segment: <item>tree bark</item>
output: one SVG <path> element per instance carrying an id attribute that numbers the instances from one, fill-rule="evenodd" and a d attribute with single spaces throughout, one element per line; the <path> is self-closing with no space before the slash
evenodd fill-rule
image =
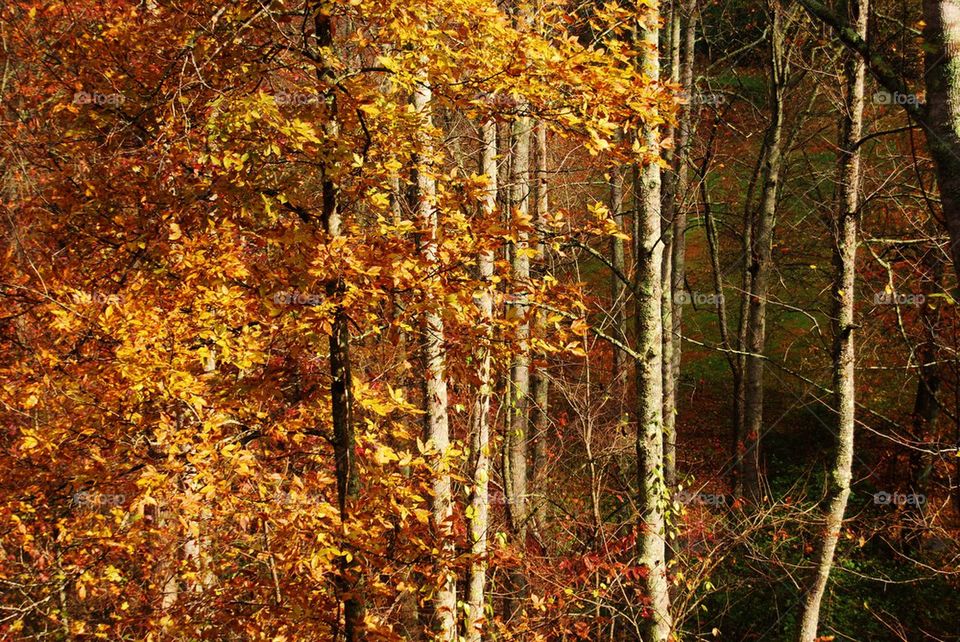
<path id="1" fill-rule="evenodd" d="M 540 353 L 538 362 L 532 373 L 532 385 L 530 413 L 530 435 L 533 445 L 533 462 L 530 485 L 532 492 L 537 499 L 533 501 L 530 510 L 536 535 L 541 540 L 545 518 L 544 511 L 546 504 L 542 499 L 544 492 L 543 486 L 546 468 L 547 450 L 549 387 L 549 379 L 545 364 L 546 355 Z M 549 209 L 547 173 L 547 129 L 541 122 L 534 127 L 534 138 L 536 143 L 535 204 L 535 222 L 537 229 L 537 245 L 536 262 L 538 278 L 542 278 L 549 269 L 546 263 L 546 249 L 543 236 L 543 229 Z M 533 316 L 533 336 L 542 339 L 546 332 L 546 316 L 543 310 L 536 310 Z"/>
<path id="2" fill-rule="evenodd" d="M 336 305 L 329 342 L 331 381 L 330 387 L 336 481 L 341 527 L 345 540 L 349 515 L 349 503 L 357 497 L 359 490 L 359 476 L 355 455 L 355 438 L 352 413 L 353 407 L 350 353 L 350 334 L 346 312 L 341 305 Z M 355 593 L 356 585 L 351 564 L 343 558 L 339 586 L 344 605 L 344 634 L 347 642 L 360 639 L 364 616 L 363 603 Z M 332 240 L 341 235 L 341 219 L 337 186 L 330 176 L 329 167 L 324 166 L 321 183 L 322 219 L 328 237 Z M 337 138 L 339 129 L 336 119 L 337 109 L 333 70 L 324 62 L 318 66 L 317 74 L 320 81 L 329 85 L 325 100 L 328 111 L 324 124 L 325 135 L 332 140 Z M 315 40 L 321 62 L 326 60 L 327 52 L 333 45 L 333 33 L 330 16 L 317 7 L 315 17 Z M 333 299 L 342 296 L 345 287 L 342 279 L 327 285 L 327 295 Z"/>
<path id="3" fill-rule="evenodd" d="M 772 247 L 779 192 L 779 179 L 782 163 L 782 133 L 784 116 L 783 95 L 785 80 L 784 40 L 782 8 L 774 2 L 772 9 L 770 76 L 770 123 L 766 136 L 766 150 L 762 169 L 763 182 L 760 202 L 751 240 L 749 269 L 750 273 L 749 305 L 747 310 L 746 343 L 747 353 L 744 374 L 744 417 L 742 442 L 738 446 L 738 454 L 742 455 L 744 492 L 752 499 L 760 500 L 763 494 L 762 467 L 763 391 L 764 375 L 763 357 L 766 343 L 766 307 L 772 263 Z"/>
<path id="4" fill-rule="evenodd" d="M 834 354 L 833 373 L 837 419 L 837 441 L 835 457 L 828 481 L 828 491 L 824 517 L 824 529 L 817 549 L 816 570 L 805 596 L 799 638 L 800 642 L 813 642 L 817 636 L 821 603 L 828 581 L 850 491 L 855 431 L 855 285 L 859 214 L 860 156 L 858 144 L 862 131 L 864 103 L 865 65 L 857 56 L 848 54 L 845 67 L 846 85 L 846 98 L 839 145 L 840 155 L 838 173 L 839 189 L 838 210 L 833 222 L 835 276 L 833 288 L 834 322 Z M 852 21 L 861 37 L 866 38 L 868 22 L 868 0 L 850 0 L 848 6 Z"/>
<path id="5" fill-rule="evenodd" d="M 637 532 L 638 562 L 648 570 L 644 580 L 646 592 L 650 602 L 651 616 L 643 622 L 642 638 L 646 642 L 666 642 L 672 629 L 665 550 L 663 431 L 662 290 L 661 196 L 661 169 L 657 162 L 647 162 L 637 173 L 640 211 L 636 215 L 638 232 L 635 242 L 637 246 L 635 281 L 635 311 L 636 351 L 641 357 L 636 361 L 637 427 L 636 439 L 638 486 L 638 504 L 641 522 Z M 644 54 L 642 60 L 643 72 L 655 83 L 659 78 L 658 42 L 659 1 L 653 0 L 638 29 Z M 645 126 L 642 132 L 644 146 L 649 154 L 659 154 L 660 140 L 659 127 Z"/>
<path id="6" fill-rule="evenodd" d="M 473 410 L 472 449 L 474 458 L 473 479 L 473 491 L 470 504 L 472 512 L 469 521 L 471 563 L 469 573 L 465 636 L 466 642 L 481 642 L 485 623 L 484 609 L 487 561 L 487 538 L 489 503 L 490 407 L 493 384 L 491 374 L 491 353 L 489 343 L 492 339 L 493 305 L 492 278 L 494 270 L 494 255 L 492 250 L 484 250 L 479 257 L 479 271 L 483 286 L 478 302 L 481 317 L 487 325 L 487 342 L 478 353 L 479 373 L 479 388 Z M 495 216 L 498 185 L 496 125 L 491 119 L 482 125 L 481 173 L 488 179 L 482 206 L 482 217 Z"/>
<path id="7" fill-rule="evenodd" d="M 455 553 L 453 536 L 451 532 L 452 502 L 450 474 L 443 459 L 449 447 L 448 397 L 446 375 L 443 319 L 440 312 L 428 306 L 422 317 L 422 350 L 425 369 L 424 380 L 425 439 L 438 453 L 433 477 L 431 502 L 433 527 L 440 542 L 438 546 L 442 556 L 452 558 Z M 421 119 L 421 125 L 416 174 L 417 207 L 420 232 L 420 251 L 425 261 L 431 265 L 438 263 L 437 247 L 438 219 L 436 205 L 436 182 L 432 158 L 433 152 L 429 131 L 432 127 L 431 107 L 432 91 L 428 80 L 423 77 L 417 85 L 413 99 L 414 109 Z M 453 642 L 456 638 L 456 577 L 446 566 L 448 559 L 440 562 L 442 577 L 434 601 L 434 618 L 439 640 Z"/>
<path id="8" fill-rule="evenodd" d="M 678 186 L 677 163 L 680 151 L 676 146 L 672 149 L 668 148 L 663 155 L 667 167 L 662 171 L 661 192 L 661 236 L 663 244 L 661 275 L 662 355 L 664 459 L 664 476 L 666 488 L 673 488 L 675 481 L 675 427 L 676 407 L 675 390 L 676 380 L 673 363 L 675 336 L 672 330 L 674 326 L 673 319 L 674 303 L 677 293 L 673 287 L 673 249 L 676 243 L 674 222 L 677 216 L 677 190 Z M 667 63 L 666 76 L 670 83 L 679 85 L 680 77 L 682 12 L 680 6 L 681 0 L 670 0 L 670 17 L 667 25 L 668 39 L 665 59 Z M 673 123 L 668 123 L 664 132 L 666 139 L 674 141 L 677 129 Z"/>
<path id="9" fill-rule="evenodd" d="M 510 419 L 507 441 L 505 488 L 510 528 L 514 542 L 522 552 L 525 546 L 527 527 L 527 498 L 530 372 L 530 334 L 528 290 L 530 279 L 529 233 L 526 229 L 530 222 L 529 203 L 530 182 L 529 161 L 531 129 L 529 116 L 522 115 L 517 117 L 512 126 L 511 201 L 513 220 L 519 224 L 512 250 L 513 291 L 510 319 L 514 325 L 515 354 L 511 370 L 509 415 Z M 511 573 L 515 595 L 506 602 L 511 615 L 525 592 L 525 576 L 518 568 Z"/>
<path id="10" fill-rule="evenodd" d="M 613 323 L 613 333 L 618 340 L 626 342 L 627 338 L 625 306 L 626 302 L 625 294 L 626 288 L 619 275 L 626 275 L 624 239 L 614 237 L 611 241 L 611 262 L 615 270 L 611 275 L 611 302 L 610 306 Z M 623 200 L 623 190 L 624 178 L 621 168 L 615 168 L 612 172 L 610 187 L 609 207 L 610 213 L 620 231 L 624 231 Z M 619 347 L 613 346 L 612 374 L 611 379 L 614 385 L 623 377 L 627 362 L 627 354 Z"/>
<path id="11" fill-rule="evenodd" d="M 669 295 L 664 303 L 670 307 L 669 315 L 665 313 L 665 337 L 668 333 L 673 338 L 665 342 L 664 361 L 665 365 L 664 416 L 665 480 L 669 489 L 676 488 L 676 402 L 682 355 L 682 324 L 684 299 L 678 295 L 684 291 L 685 280 L 686 230 L 688 218 L 686 203 L 689 186 L 687 163 L 692 126 L 691 112 L 694 89 L 694 71 L 697 19 L 697 0 L 686 0 L 674 19 L 679 23 L 684 21 L 682 31 L 677 24 L 674 28 L 676 42 L 671 57 L 677 67 L 670 79 L 680 82 L 688 101 L 686 105 L 681 106 L 670 175 L 672 185 L 668 191 L 669 197 L 665 203 L 670 206 L 670 215 L 663 218 L 670 224 L 669 258 L 665 260 L 665 283 L 669 283 Z"/>

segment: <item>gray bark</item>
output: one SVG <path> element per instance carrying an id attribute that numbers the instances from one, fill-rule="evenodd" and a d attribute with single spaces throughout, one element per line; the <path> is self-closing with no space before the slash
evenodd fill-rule
<path id="1" fill-rule="evenodd" d="M 637 173 L 640 211 L 636 215 L 637 268 L 635 274 L 635 310 L 636 352 L 641 356 L 636 362 L 637 428 L 636 439 L 638 486 L 638 500 L 641 522 L 637 527 L 638 563 L 648 569 L 644 582 L 652 613 L 643 623 L 642 638 L 647 642 L 667 642 L 672 626 L 665 554 L 665 519 L 663 508 L 665 501 L 663 448 L 662 275 L 661 211 L 661 177 L 659 163 L 652 162 L 644 165 Z M 644 73 L 656 83 L 660 75 L 658 54 L 659 34 L 659 2 L 654 1 L 639 30 L 644 52 L 642 63 Z M 650 153 L 659 153 L 659 129 L 653 126 L 642 128 L 643 144 Z"/>
<path id="2" fill-rule="evenodd" d="M 529 426 L 534 449 L 530 489 L 538 499 L 532 502 L 530 510 L 537 537 L 541 537 L 545 517 L 544 513 L 546 504 L 542 499 L 544 492 L 543 486 L 546 468 L 548 423 L 549 380 L 544 361 L 546 356 L 541 354 L 541 363 L 533 370 Z M 535 222 L 538 230 L 536 263 L 538 275 L 542 277 L 547 271 L 545 246 L 542 229 L 548 213 L 547 150 L 547 129 L 542 123 L 538 123 L 533 131 L 536 144 L 535 205 Z M 546 331 L 546 316 L 543 310 L 536 310 L 533 316 L 533 336 L 543 339 Z"/>
<path id="3" fill-rule="evenodd" d="M 437 310 L 428 307 L 422 318 L 422 349 L 425 368 L 424 377 L 424 404 L 425 416 L 424 439 L 437 450 L 439 460 L 449 447 L 448 397 L 446 375 L 443 318 Z M 432 147 L 427 131 L 432 127 L 431 107 L 432 91 L 427 79 L 420 79 L 414 94 L 414 109 L 421 117 L 420 145 L 416 176 L 418 223 L 420 230 L 420 251 L 428 265 L 438 262 L 437 249 L 438 219 L 436 205 L 436 181 L 431 161 Z M 455 552 L 451 529 L 452 503 L 450 474 L 437 461 L 432 483 L 431 505 L 433 526 L 442 555 L 451 559 Z M 434 599 L 434 617 L 439 641 L 452 642 L 456 639 L 456 577 L 443 563 L 443 581 Z"/>
<path id="4" fill-rule="evenodd" d="M 859 213 L 860 154 L 858 144 L 862 131 L 864 102 L 865 64 L 856 55 L 848 55 L 845 67 L 846 85 L 846 99 L 839 146 L 840 158 L 838 171 L 839 187 L 838 211 L 833 222 L 835 272 L 833 290 L 834 318 L 834 355 L 833 372 L 837 418 L 837 448 L 828 482 L 828 493 L 824 516 L 824 530 L 817 548 L 816 571 L 805 595 L 799 638 L 800 642 L 813 642 L 817 636 L 821 603 L 828 581 L 850 491 L 855 433 L 855 284 Z M 849 7 L 852 21 L 861 37 L 866 38 L 869 0 L 850 0 Z"/>
<path id="5" fill-rule="evenodd" d="M 676 39 L 671 54 L 675 68 L 671 70 L 671 79 L 681 84 L 688 101 L 680 110 L 673 157 L 669 174 L 671 184 L 664 204 L 670 207 L 670 213 L 664 216 L 664 221 L 669 223 L 669 258 L 665 258 L 664 282 L 669 285 L 669 294 L 664 303 L 670 307 L 669 314 L 664 313 L 665 334 L 672 338 L 664 344 L 665 381 L 664 390 L 665 478 L 668 488 L 676 488 L 676 410 L 677 388 L 681 368 L 683 299 L 677 295 L 684 291 L 685 283 L 686 230 L 688 218 L 687 202 L 689 185 L 687 166 L 692 127 L 692 101 L 694 90 L 694 70 L 697 21 L 697 0 L 686 0 L 677 11 L 673 32 Z"/>
<path id="6" fill-rule="evenodd" d="M 675 147 L 665 152 L 666 169 L 662 172 L 661 191 L 661 233 L 663 244 L 661 275 L 661 311 L 663 331 L 662 363 L 663 391 L 664 475 L 667 488 L 673 488 L 675 481 L 675 421 L 676 401 L 675 396 L 676 374 L 673 367 L 675 335 L 673 331 L 674 302 L 677 292 L 673 287 L 673 251 L 675 240 L 675 220 L 678 214 L 677 199 L 678 178 L 677 171 L 680 150 Z M 670 18 L 667 25 L 668 41 L 666 77 L 673 84 L 680 83 L 681 35 L 682 13 L 679 0 L 672 0 L 670 4 Z M 675 139 L 677 128 L 669 122 L 663 135 L 668 139 Z"/>
<path id="7" fill-rule="evenodd" d="M 513 292 L 510 319 L 515 325 L 515 354 L 511 370 L 509 405 L 510 420 L 507 437 L 506 469 L 504 479 L 510 529 L 515 543 L 521 550 L 525 547 L 527 527 L 527 501 L 530 371 L 530 334 L 528 289 L 530 279 L 529 232 L 519 228 L 512 249 Z M 512 125 L 511 184 L 511 202 L 513 217 L 524 226 L 529 225 L 529 204 L 530 182 L 529 161 L 531 126 L 529 116 L 518 116 Z M 511 574 L 515 595 L 507 601 L 508 615 L 515 611 L 518 599 L 525 593 L 525 578 L 520 570 L 515 569 Z"/>
<path id="8" fill-rule="evenodd" d="M 485 602 L 487 539 L 489 504 L 490 406 L 492 387 L 490 347 L 488 343 L 482 347 L 478 356 L 480 384 L 473 410 L 472 449 L 474 458 L 473 479 L 473 492 L 471 498 L 472 515 L 469 521 L 471 563 L 469 573 L 465 636 L 466 642 L 481 642 L 485 623 L 484 606 Z M 489 217 L 495 216 L 498 185 L 496 133 L 496 124 L 492 120 L 482 124 L 482 141 L 481 172 L 488 181 L 482 205 L 482 216 Z M 479 269 L 483 287 L 478 303 L 481 317 L 488 327 L 487 341 L 493 339 L 490 335 L 493 319 L 493 296 L 491 279 L 494 271 L 494 256 L 492 251 L 483 251 L 479 258 Z"/>

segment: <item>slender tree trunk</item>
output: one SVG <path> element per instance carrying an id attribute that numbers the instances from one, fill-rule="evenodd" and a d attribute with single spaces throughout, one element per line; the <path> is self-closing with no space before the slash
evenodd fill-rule
<path id="1" fill-rule="evenodd" d="M 438 311 L 428 307 L 422 318 L 422 349 L 425 368 L 424 379 L 425 441 L 432 444 L 438 453 L 432 487 L 432 510 L 433 526 L 440 543 L 439 548 L 443 557 L 452 558 L 455 552 L 452 531 L 452 500 L 450 475 L 442 458 L 449 447 L 448 397 L 445 364 L 444 329 L 443 319 Z M 420 250 L 427 264 L 438 263 L 437 247 L 438 219 L 436 205 L 436 184 L 432 145 L 430 141 L 432 89 L 427 79 L 421 79 L 416 88 L 413 101 L 415 111 L 422 117 L 416 174 L 417 206 L 420 231 Z M 444 558 L 441 563 L 443 578 L 434 600 L 434 616 L 439 641 L 452 642 L 456 639 L 456 577 L 446 566 L 449 560 Z"/>
<path id="2" fill-rule="evenodd" d="M 646 642 L 665 642 L 669 637 L 672 627 L 665 555 L 665 543 L 663 433 L 662 290 L 661 195 L 660 165 L 656 162 L 649 162 L 637 172 L 641 211 L 637 212 L 637 268 L 635 274 L 635 311 L 636 351 L 641 357 L 636 363 L 637 424 L 636 447 L 638 462 L 638 506 L 641 512 L 637 538 L 639 564 L 648 569 L 644 582 L 652 614 L 643 624 L 642 638 Z M 659 79 L 658 43 L 659 2 L 653 0 L 642 24 L 638 25 L 644 53 L 642 63 L 644 73 L 655 82 Z M 659 154 L 659 128 L 648 125 L 642 132 L 644 146 L 650 153 Z"/>
<path id="3" fill-rule="evenodd" d="M 528 292 L 530 277 L 529 234 L 526 228 L 530 224 L 529 207 L 530 182 L 529 177 L 529 162 L 531 133 L 530 118 L 519 115 L 513 124 L 512 137 L 511 203 L 514 221 L 518 223 L 517 240 L 512 246 L 513 300 L 510 317 L 515 327 L 516 352 L 511 370 L 510 403 L 511 420 L 507 437 L 507 459 L 508 469 L 505 481 L 510 528 L 516 545 L 521 551 L 525 548 L 527 527 L 527 497 L 530 372 L 530 333 Z M 508 601 L 509 610 L 515 611 L 518 599 L 525 594 L 525 578 L 520 569 L 512 571 L 515 599 Z"/>
<path id="4" fill-rule="evenodd" d="M 950 252 L 956 273 L 960 279 L 960 0 L 923 0 L 926 98 L 928 123 L 925 129 L 928 145 L 936 165 L 944 219 L 951 239 Z"/>
<path id="5" fill-rule="evenodd" d="M 694 91 L 694 71 L 697 19 L 697 0 L 685 0 L 681 11 L 680 0 L 674 0 L 678 4 L 674 36 L 676 40 L 671 57 L 674 61 L 671 78 L 680 83 L 689 102 L 681 107 L 672 161 L 670 197 L 667 201 L 671 209 L 669 217 L 663 217 L 670 222 L 670 258 L 665 260 L 665 283 L 669 283 L 669 297 L 665 297 L 665 304 L 671 307 L 669 315 L 665 314 L 665 337 L 668 333 L 673 339 L 665 342 L 664 361 L 665 365 L 664 416 L 665 479 L 669 489 L 676 488 L 676 403 L 682 353 L 682 323 L 684 298 L 680 296 L 685 286 L 686 229 L 688 218 L 687 203 L 689 186 L 687 163 L 692 130 L 691 103 Z M 679 23 L 685 19 L 682 31 Z"/>
<path id="6" fill-rule="evenodd" d="M 751 255 L 754 234 L 753 195 L 763 167 L 768 142 L 765 137 L 753 169 L 744 199 L 742 217 L 743 222 L 741 244 L 743 267 L 741 271 L 740 299 L 736 343 L 736 366 L 733 370 L 733 435 L 732 451 L 734 460 L 732 489 L 735 497 L 743 497 L 744 464 L 746 440 L 745 417 L 746 396 L 745 387 L 747 340 L 747 330 L 749 326 L 750 293 L 752 288 Z"/>
<path id="7" fill-rule="evenodd" d="M 611 274 L 611 314 L 613 322 L 613 332 L 615 337 L 622 342 L 627 341 L 626 332 L 625 294 L 626 288 L 619 275 L 626 275 L 624 239 L 614 237 L 611 241 L 611 262 L 616 271 Z M 609 210 L 620 231 L 624 231 L 623 200 L 623 190 L 624 178 L 621 168 L 614 168 L 611 176 Z M 613 352 L 612 375 L 611 379 L 615 386 L 624 375 L 627 362 L 627 356 L 625 352 L 614 345 Z"/>
<path id="8" fill-rule="evenodd" d="M 531 490 L 537 498 L 531 505 L 532 521 L 538 538 L 542 540 L 543 527 L 545 520 L 544 510 L 547 504 L 541 499 L 546 491 L 543 487 L 546 468 L 547 450 L 549 387 L 549 378 L 546 369 L 546 355 L 541 353 L 537 365 L 532 374 L 532 404 L 530 408 L 530 433 L 534 447 L 531 480 Z M 546 263 L 546 249 L 542 231 L 549 210 L 547 172 L 547 129 L 542 123 L 538 123 L 534 130 L 536 146 L 536 163 L 535 222 L 538 230 L 536 263 L 538 276 L 542 278 L 549 268 Z M 533 335 L 542 340 L 546 332 L 546 314 L 541 310 L 537 310 L 533 316 Z"/>
<path id="9" fill-rule="evenodd" d="M 859 213 L 860 157 L 858 142 L 861 136 L 864 104 L 865 64 L 855 54 L 848 54 L 846 64 L 846 101 L 841 132 L 840 150 L 838 211 L 833 224 L 835 273 L 833 291 L 835 325 L 833 374 L 837 415 L 837 443 L 835 459 L 830 474 L 823 532 L 817 550 L 816 571 L 805 597 L 799 637 L 800 642 L 813 642 L 817 636 L 821 603 L 828 581 L 850 491 L 855 433 L 855 284 Z M 861 37 L 866 38 L 869 0 L 851 0 L 848 5 L 852 21 Z"/>
<path id="10" fill-rule="evenodd" d="M 772 263 L 772 247 L 779 190 L 779 178 L 782 162 L 782 149 L 784 70 L 783 44 L 784 38 L 782 8 L 776 3 L 772 4 L 770 101 L 771 122 L 766 135 L 767 141 L 763 170 L 763 182 L 760 206 L 753 232 L 750 261 L 751 282 L 747 315 L 746 338 L 747 351 L 744 382 L 745 390 L 743 443 L 737 448 L 743 457 L 743 480 L 745 491 L 753 500 L 760 500 L 763 494 L 762 467 L 763 392 L 764 374 L 763 358 L 766 342 L 766 307 Z"/>
<path id="11" fill-rule="evenodd" d="M 331 406 L 334 437 L 333 441 L 339 510 L 344 539 L 346 535 L 350 502 L 357 497 L 359 490 L 359 476 L 355 456 L 355 439 L 352 414 L 353 405 L 350 354 L 350 334 L 346 312 L 339 304 L 335 309 L 329 342 L 331 379 Z M 360 639 L 364 615 L 363 604 L 356 592 L 356 580 L 353 576 L 353 565 L 343 559 L 339 589 L 344 600 L 344 632 L 347 642 Z M 341 219 L 337 186 L 330 176 L 330 168 L 324 166 L 321 184 L 322 198 L 322 218 L 328 237 L 332 240 L 341 235 Z M 333 72 L 326 63 L 319 65 L 317 73 L 320 81 L 329 85 L 326 101 L 328 112 L 324 123 L 325 135 L 331 139 L 336 139 L 339 129 L 336 119 L 337 107 L 333 84 Z M 333 34 L 330 16 L 318 8 L 315 15 L 315 34 L 316 46 L 323 61 L 327 50 L 333 46 Z M 342 281 L 328 283 L 327 294 L 332 298 L 341 297 L 345 287 Z"/>
<path id="12" fill-rule="evenodd" d="M 674 302 L 678 292 L 673 289 L 673 249 L 676 241 L 674 223 L 677 216 L 677 190 L 678 186 L 677 165 L 680 150 L 675 147 L 665 151 L 666 169 L 662 172 L 661 191 L 661 234 L 663 245 L 661 276 L 661 311 L 663 331 L 662 339 L 664 464 L 664 478 L 667 489 L 674 488 L 676 474 L 675 467 L 675 432 L 676 402 L 675 393 L 676 379 L 673 367 L 674 343 L 678 343 L 672 330 L 674 326 L 673 320 Z M 670 18 L 667 25 L 668 41 L 666 76 L 671 83 L 678 84 L 680 79 L 682 10 L 680 6 L 681 0 L 670 0 Z M 676 128 L 671 122 L 665 128 L 664 134 L 667 139 L 675 140 Z"/>
<path id="13" fill-rule="evenodd" d="M 489 343 L 482 347 L 478 356 L 480 384 L 473 410 L 472 449 L 474 458 L 473 481 L 473 492 L 470 505 L 472 514 L 469 520 L 471 563 L 469 572 L 467 609 L 465 632 L 466 642 L 481 642 L 485 621 L 484 609 L 487 561 L 487 538 L 489 503 L 490 403 L 493 384 L 491 373 L 491 353 Z M 482 216 L 489 217 L 495 216 L 498 185 L 496 131 L 496 123 L 491 120 L 482 125 L 482 138 L 481 173 L 486 177 L 488 182 L 482 206 Z M 488 326 L 487 342 L 492 341 L 493 297 L 491 278 L 494 271 L 494 253 L 490 250 L 484 250 L 479 258 L 479 269 L 483 287 L 478 303 L 482 319 Z"/>

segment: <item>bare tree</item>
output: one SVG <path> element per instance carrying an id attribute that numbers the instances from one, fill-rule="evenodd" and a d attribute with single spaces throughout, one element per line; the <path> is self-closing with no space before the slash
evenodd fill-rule
<path id="1" fill-rule="evenodd" d="M 862 133 L 864 102 L 865 64 L 857 55 L 847 55 L 845 66 L 846 93 L 839 145 L 838 190 L 838 208 L 833 220 L 833 253 L 835 268 L 833 287 L 834 331 L 833 375 L 837 418 L 837 441 L 835 458 L 829 475 L 827 500 L 824 517 L 824 528 L 817 550 L 816 572 L 806 592 L 801 620 L 799 642 L 813 642 L 817 636 L 821 602 L 830 574 L 850 491 L 855 432 L 855 294 L 856 258 L 858 241 L 860 170 L 860 148 L 858 144 Z M 851 0 L 848 5 L 851 20 L 861 38 L 867 38 L 869 0 Z"/>

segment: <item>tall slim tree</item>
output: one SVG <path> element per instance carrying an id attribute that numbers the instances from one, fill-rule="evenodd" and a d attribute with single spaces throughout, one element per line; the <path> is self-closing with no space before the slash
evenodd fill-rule
<path id="1" fill-rule="evenodd" d="M 532 373 L 531 394 L 529 414 L 529 432 L 533 447 L 532 467 L 530 487 L 535 499 L 531 502 L 530 513 L 539 538 L 545 518 L 544 511 L 546 504 L 542 499 L 544 491 L 542 487 L 546 471 L 550 380 L 546 367 L 544 354 L 538 353 L 538 362 Z M 547 147 L 547 128 L 541 121 L 534 126 L 535 155 L 536 160 L 534 180 L 534 222 L 537 232 L 535 264 L 538 279 L 542 279 L 548 270 L 544 229 L 549 209 Z M 538 308 L 533 315 L 532 335 L 538 339 L 543 339 L 546 331 L 546 312 Z"/>
<path id="2" fill-rule="evenodd" d="M 644 621 L 642 638 L 650 642 L 665 642 L 670 635 L 672 624 L 666 563 L 665 497 L 663 447 L 662 275 L 661 210 L 661 175 L 659 162 L 649 160 L 637 169 L 635 189 L 639 198 L 636 222 L 635 321 L 635 351 L 638 355 L 635 377 L 637 412 L 636 449 L 639 517 L 637 541 L 639 563 L 647 569 L 644 584 L 650 603 L 651 617 Z M 659 79 L 659 1 L 652 0 L 637 26 L 643 56 L 641 62 L 644 74 L 655 82 Z M 657 125 L 645 125 L 641 133 L 643 146 L 649 155 L 660 155 L 660 133 Z"/>
<path id="3" fill-rule="evenodd" d="M 435 533 L 442 543 L 440 549 L 443 556 L 454 557 L 454 542 L 451 534 L 453 509 L 450 474 L 444 458 L 450 443 L 443 318 L 432 302 L 424 302 L 426 307 L 421 322 L 423 359 L 425 368 L 423 379 L 425 420 L 425 439 L 437 452 L 432 488 L 432 517 Z M 430 265 L 438 264 L 438 221 L 436 179 L 431 140 L 433 124 L 431 115 L 432 89 L 425 75 L 418 82 L 414 93 L 413 106 L 420 119 L 418 155 L 416 170 L 416 201 L 419 232 L 419 249 L 425 261 Z M 434 617 L 440 641 L 451 642 L 456 639 L 456 575 L 444 566 L 448 561 L 442 559 L 441 582 L 434 599 Z M 440 279 L 435 269 L 431 280 Z"/>
<path id="4" fill-rule="evenodd" d="M 488 516 L 489 510 L 490 403 L 493 384 L 491 373 L 491 355 L 490 346 L 493 317 L 493 296 L 491 279 L 494 271 L 494 252 L 488 249 L 483 251 L 479 257 L 479 270 L 483 288 L 478 301 L 481 317 L 488 327 L 487 344 L 481 347 L 479 356 L 479 387 L 473 409 L 472 448 L 474 460 L 470 523 L 470 540 L 471 564 L 469 572 L 465 634 L 466 642 L 481 642 L 483 635 L 487 559 Z M 488 120 L 482 126 L 481 172 L 488 179 L 480 213 L 484 217 L 489 218 L 495 216 L 498 184 L 496 121 Z"/>
<path id="5" fill-rule="evenodd" d="M 359 476 L 355 454 L 355 438 L 353 422 L 353 399 L 350 354 L 350 332 L 347 315 L 342 306 L 335 308 L 329 339 L 331 382 L 330 386 L 338 501 L 342 527 L 346 530 L 349 517 L 349 503 L 357 497 L 359 490 Z M 318 6 L 314 8 L 316 57 L 321 63 L 317 69 L 318 79 L 326 86 L 325 101 L 327 112 L 323 131 L 329 140 L 336 140 L 338 134 L 335 74 L 328 61 L 332 54 L 333 30 L 329 13 Z M 356 593 L 349 562 L 344 558 L 340 591 L 346 594 L 344 601 L 345 638 L 349 642 L 360 639 L 363 616 L 362 600 Z M 341 235 L 342 218 L 339 209 L 339 197 L 336 183 L 332 176 L 334 168 L 323 166 L 321 179 L 322 219 L 328 238 L 333 240 Z M 337 281 L 327 284 L 328 297 L 342 297 L 344 290 L 343 281 Z"/>
<path id="6" fill-rule="evenodd" d="M 669 315 L 665 310 L 665 338 L 668 334 L 672 338 L 665 342 L 664 360 L 665 386 L 664 394 L 665 412 L 664 418 L 666 482 L 669 488 L 676 487 L 676 402 L 682 355 L 682 325 L 685 281 L 686 231 L 688 218 L 689 182 L 688 163 L 690 142 L 692 137 L 692 111 L 694 100 L 694 72 L 696 37 L 698 21 L 697 0 L 675 0 L 675 12 L 671 51 L 671 81 L 680 83 L 687 100 L 680 108 L 677 126 L 674 133 L 675 143 L 664 191 L 664 207 L 669 209 L 663 216 L 665 224 L 669 221 L 669 232 L 665 231 L 671 242 L 664 248 L 670 252 L 664 259 L 665 304 L 670 307 Z"/>
<path id="7" fill-rule="evenodd" d="M 738 447 L 738 452 L 743 458 L 744 490 L 754 499 L 762 498 L 762 447 L 764 384 L 764 356 L 766 345 L 766 315 L 772 269 L 772 250 L 779 195 L 780 176 L 783 160 L 782 140 L 784 119 L 784 96 L 786 88 L 787 59 L 785 55 L 784 9 L 777 0 L 773 0 L 769 5 L 771 18 L 770 39 L 770 77 L 769 94 L 770 122 L 767 128 L 762 173 L 761 198 L 753 227 L 748 268 L 750 275 L 749 304 L 747 309 L 746 342 L 744 426 L 743 442 Z"/>
<path id="8" fill-rule="evenodd" d="M 805 597 L 799 637 L 800 642 L 812 642 L 816 639 L 822 598 L 828 581 L 850 491 L 855 433 L 855 291 L 856 259 L 860 210 L 859 194 L 860 180 L 860 139 L 862 131 L 864 103 L 865 63 L 853 53 L 846 55 L 845 69 L 846 93 L 839 144 L 838 191 L 838 207 L 833 222 L 833 254 L 835 269 L 833 289 L 834 336 L 833 374 L 837 420 L 837 437 L 836 454 L 829 477 L 823 530 L 817 551 L 816 570 Z M 851 0 L 848 5 L 852 24 L 856 25 L 857 34 L 865 39 L 867 35 L 869 0 Z"/>

